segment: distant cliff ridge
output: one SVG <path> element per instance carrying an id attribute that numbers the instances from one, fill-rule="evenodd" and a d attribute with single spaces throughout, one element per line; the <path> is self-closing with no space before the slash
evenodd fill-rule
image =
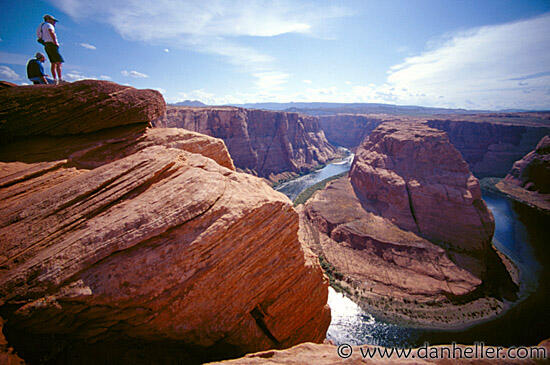
<path id="1" fill-rule="evenodd" d="M 535 147 L 537 143 L 542 137 L 550 132 L 550 113 L 540 112 L 531 113 L 489 113 L 470 115 L 436 115 L 425 118 L 402 115 L 393 115 L 373 114 L 365 115 L 343 114 L 320 117 L 321 126 L 329 142 L 333 144 L 351 148 L 357 147 L 364 137 L 380 124 L 387 121 L 427 121 L 429 126 L 447 132 L 451 142 L 460 152 L 472 171 L 477 177 L 494 176 L 504 176 L 515 162 Z"/>
<path id="2" fill-rule="evenodd" d="M 338 156 L 335 148 L 328 143 L 316 117 L 305 116 L 295 113 L 290 113 L 227 107 L 189 108 L 168 106 L 165 116 L 155 121 L 154 125 L 158 127 L 174 127 L 183 128 L 223 139 L 232 157 L 236 167 L 244 171 L 275 181 L 293 174 L 306 172 Z"/>

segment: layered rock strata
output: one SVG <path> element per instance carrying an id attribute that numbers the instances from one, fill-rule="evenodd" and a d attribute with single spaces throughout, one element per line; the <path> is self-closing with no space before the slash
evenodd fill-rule
<path id="1" fill-rule="evenodd" d="M 275 181 L 300 173 L 306 172 L 333 159 L 338 156 L 336 149 L 328 143 L 316 117 L 305 116 L 297 113 L 278 112 L 228 107 L 193 108 L 189 107 L 168 107 L 166 115 L 162 118 L 154 122 L 155 126 L 183 128 L 219 138 L 224 141 L 234 161 L 236 167 L 243 171 Z"/>
<path id="2" fill-rule="evenodd" d="M 12 102 L 13 111 L 6 114 L 1 135 L 12 141 L 0 149 L 0 264 L 0 311 L 7 321 L 8 333 L 24 333 L 15 347 L 22 346 L 27 355 L 34 350 L 25 338 L 56 335 L 87 343 L 116 343 L 120 341 L 167 342 L 207 355 L 225 357 L 263 349 L 288 347 L 304 341 L 322 342 L 331 319 L 327 304 L 328 286 L 315 256 L 307 249 L 299 232 L 298 216 L 285 196 L 271 189 L 261 178 L 236 172 L 223 141 L 186 130 L 148 128 L 148 120 L 164 114 L 164 100 L 156 92 L 128 89 L 111 83 L 88 81 L 77 84 L 45 87 L 13 87 L 14 95 L 1 95 L 11 100 L 23 100 L 26 91 L 32 101 L 41 91 L 49 95 L 57 95 L 59 106 L 46 112 L 47 105 L 31 104 L 36 110 L 25 139 L 19 129 L 18 104 Z M 60 106 L 64 103 L 80 101 L 86 110 L 97 111 L 97 119 L 79 114 L 73 118 Z M 118 102 L 130 94 L 141 103 Z M 77 98 L 67 96 L 77 86 L 81 96 Z M 110 105 L 118 112 L 112 115 L 105 111 Z M 85 122 L 92 119 L 93 129 Z"/>
<path id="3" fill-rule="evenodd" d="M 496 185 L 498 189 L 517 200 L 527 203 L 545 211 L 550 212 L 550 134 L 540 140 L 535 149 L 529 153 L 520 160 L 516 161 L 510 171 L 503 180 Z"/>
<path id="4" fill-rule="evenodd" d="M 418 123 L 384 123 L 375 129 L 357 150 L 349 176 L 331 182 L 324 190 L 315 194 L 301 211 L 305 233 L 314 244 L 313 248 L 319 255 L 324 266 L 335 282 L 367 305 L 390 317 L 404 318 L 414 323 L 443 327 L 471 322 L 486 317 L 504 307 L 498 300 L 502 295 L 513 300 L 516 287 L 491 244 L 495 221 L 482 199 L 478 181 L 473 176 L 457 150 L 450 144 L 445 133 Z M 427 305 L 409 305 L 413 302 Z"/>
<path id="5" fill-rule="evenodd" d="M 389 121 L 426 121 L 430 127 L 445 131 L 454 147 L 460 152 L 472 171 L 477 177 L 494 176 L 504 176 L 510 169 L 512 164 L 534 148 L 539 140 L 545 135 L 550 133 L 550 113 L 504 113 L 496 114 L 459 115 L 455 116 L 445 115 L 426 118 L 402 115 L 396 116 L 376 114 L 362 115 L 341 114 L 332 116 L 320 116 L 321 126 L 329 142 L 349 148 L 355 149 L 369 133 L 381 123 Z"/>

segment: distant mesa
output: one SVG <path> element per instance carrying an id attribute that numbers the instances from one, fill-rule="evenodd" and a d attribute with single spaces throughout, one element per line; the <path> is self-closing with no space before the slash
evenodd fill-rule
<path id="1" fill-rule="evenodd" d="M 514 199 L 535 207 L 544 211 L 550 214 L 550 134 L 541 139 L 534 150 L 530 152 L 520 160 L 514 163 L 513 167 L 503 180 L 497 184 L 497 188 L 507 195 Z"/>
<path id="2" fill-rule="evenodd" d="M 165 103 L 160 93 L 152 90 L 139 90 L 109 82 L 88 80 L 65 85 L 44 87 L 22 86 L 0 90 L 0 138 L 0 207 L 0 309 L 6 322 L 3 329 L 11 346 L 30 363 L 46 358 L 54 362 L 61 357 L 70 363 L 84 358 L 107 363 L 123 357 L 126 361 L 169 362 L 175 358 L 185 362 L 204 362 L 272 348 L 285 348 L 306 341 L 323 342 L 331 318 L 327 304 L 328 286 L 316 257 L 309 251 L 299 231 L 299 219 L 288 198 L 272 189 L 260 178 L 237 172 L 223 140 L 179 128 L 150 128 L 150 121 L 165 114 Z"/>
<path id="3" fill-rule="evenodd" d="M 262 177 L 274 182 L 308 172 L 340 156 L 336 148 L 329 143 L 320 127 L 318 118 L 294 113 L 280 112 L 229 107 L 218 107 L 196 108 L 167 106 L 166 116 L 154 121 L 154 125 L 158 127 L 174 127 L 187 129 L 222 139 L 225 143 L 237 168 L 242 171 Z"/>
<path id="4" fill-rule="evenodd" d="M 517 287 L 491 243 L 494 230 L 494 219 L 481 197 L 480 185 L 457 150 L 451 145 L 445 133 L 421 123 L 385 122 L 374 129 L 358 148 L 349 175 L 332 182 L 323 190 L 315 194 L 300 211 L 306 234 L 314 244 L 312 248 L 319 256 L 334 285 L 349 293 L 370 309 L 394 320 L 398 318 L 417 325 L 440 327 L 460 326 L 497 313 L 503 309 L 502 297 L 513 301 Z"/>
<path id="5" fill-rule="evenodd" d="M 185 100 L 183 101 L 171 104 L 169 105 L 176 106 L 182 106 L 199 107 L 203 107 L 207 106 L 207 105 L 197 100 Z"/>

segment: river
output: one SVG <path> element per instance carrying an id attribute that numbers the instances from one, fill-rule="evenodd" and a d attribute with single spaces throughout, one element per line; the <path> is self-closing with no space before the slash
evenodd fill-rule
<path id="1" fill-rule="evenodd" d="M 482 196 L 495 217 L 495 234 L 493 240 L 494 245 L 508 256 L 520 269 L 521 285 L 520 298 L 508 311 L 498 318 L 461 330 L 430 330 L 406 327 L 383 321 L 363 310 L 350 299 L 330 288 L 328 301 L 332 311 L 332 320 L 326 336 L 336 344 L 368 344 L 393 347 L 413 347 L 420 346 L 427 342 L 431 344 L 442 344 L 456 342 L 466 344 L 477 342 L 483 342 L 488 345 L 510 346 L 515 345 L 533 345 L 550 336 L 550 313 L 547 300 L 550 296 L 549 273 L 550 246 L 547 233 L 550 222 L 548 216 L 528 207 L 493 193 L 484 192 Z M 353 154 L 344 161 L 326 166 L 324 168 L 279 185 L 276 190 L 284 192 L 292 201 L 306 188 L 329 177 L 349 170 Z"/>

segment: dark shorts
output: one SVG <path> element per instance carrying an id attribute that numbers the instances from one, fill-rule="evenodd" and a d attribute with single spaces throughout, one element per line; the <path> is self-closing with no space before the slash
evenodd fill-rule
<path id="1" fill-rule="evenodd" d="M 64 62 L 64 58 L 60 55 L 59 50 L 59 46 L 57 46 L 52 42 L 46 42 L 45 46 L 45 50 L 48 56 L 50 63 L 60 63 Z"/>

